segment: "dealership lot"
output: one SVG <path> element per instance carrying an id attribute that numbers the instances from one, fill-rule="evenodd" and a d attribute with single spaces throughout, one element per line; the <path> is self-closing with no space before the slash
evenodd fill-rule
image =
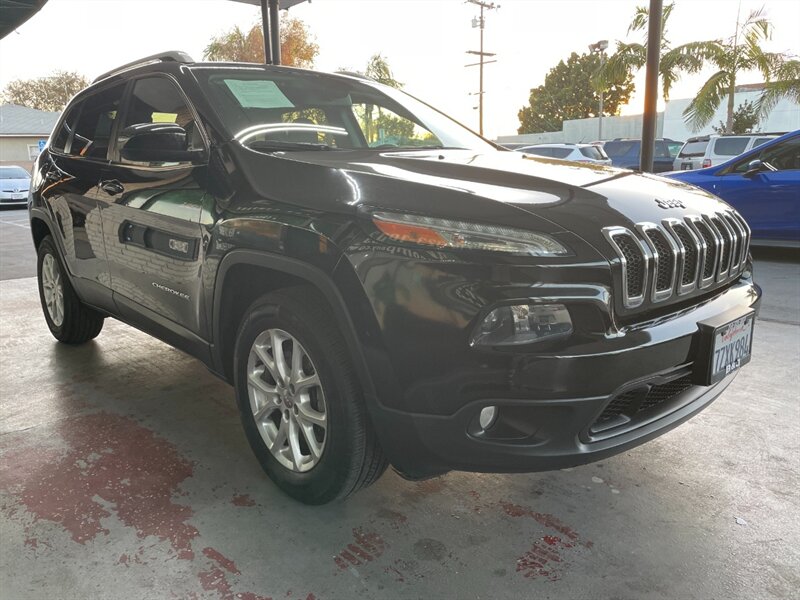
<path id="1" fill-rule="evenodd" d="M 756 275 L 766 294 L 756 331 L 753 360 L 722 397 L 696 418 L 653 442 L 601 463 L 558 472 L 510 476 L 457 473 L 415 484 L 388 472 L 377 484 L 344 503 L 318 507 L 300 506 L 281 494 L 263 475 L 241 432 L 231 388 L 215 379 L 196 360 L 112 319 L 96 341 L 70 348 L 54 342 L 43 320 L 36 291 L 35 264 L 25 211 L 0 211 L 0 399 L 0 598 L 207 598 L 211 599 L 448 598 L 791 598 L 800 587 L 800 409 L 796 382 L 800 357 L 800 267 L 796 254 L 757 252 Z"/>

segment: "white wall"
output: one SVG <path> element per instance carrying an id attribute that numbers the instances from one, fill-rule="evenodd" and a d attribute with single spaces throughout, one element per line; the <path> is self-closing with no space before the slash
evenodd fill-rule
<path id="1" fill-rule="evenodd" d="M 667 103 L 665 111 L 658 114 L 656 137 L 664 137 L 684 142 L 689 137 L 714 133 L 711 125 L 717 125 L 726 118 L 727 102 L 722 103 L 709 125 L 696 132 L 691 131 L 684 123 L 683 112 L 692 99 L 676 99 Z M 555 143 L 569 143 L 590 142 L 598 139 L 598 118 L 565 121 L 560 132 L 551 132 L 534 134 L 498 136 L 498 142 Z M 783 99 L 765 120 L 759 123 L 758 131 L 766 132 L 787 132 L 800 129 L 800 105 Z M 641 138 L 642 115 L 628 115 L 630 116 L 603 117 L 603 139 L 607 140 L 619 137 Z M 734 101 L 736 108 L 745 101 L 755 102 L 760 97 L 760 91 L 745 91 L 735 94 Z"/>
<path id="2" fill-rule="evenodd" d="M 683 112 L 690 103 L 692 99 L 679 99 L 670 101 L 667 105 L 664 116 L 664 136 L 679 140 L 685 140 L 689 137 L 714 133 L 712 126 L 718 126 L 720 121 L 725 121 L 727 117 L 727 97 L 716 112 L 713 119 L 707 126 L 695 132 L 684 123 Z M 765 120 L 759 123 L 758 131 L 769 132 L 787 132 L 800 129 L 800 106 L 784 98 L 776 107 Z M 760 96 L 761 91 L 746 91 L 734 94 L 734 105 L 736 109 L 745 101 L 756 102 Z"/>

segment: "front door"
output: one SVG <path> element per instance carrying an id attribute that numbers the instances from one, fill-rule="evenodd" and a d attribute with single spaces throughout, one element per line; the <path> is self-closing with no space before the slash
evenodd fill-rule
<path id="1" fill-rule="evenodd" d="M 720 176 L 714 190 L 742 214 L 752 229 L 754 238 L 773 241 L 786 240 L 800 241 L 798 234 L 800 230 L 800 136 L 795 136 L 779 143 L 768 146 L 756 155 L 752 153 L 735 166 L 726 174 Z M 761 160 L 765 165 L 765 170 L 745 176 L 749 163 L 756 159 Z"/>
<path id="2" fill-rule="evenodd" d="M 207 337 L 202 290 L 204 239 L 200 221 L 206 192 L 203 177 L 206 167 L 200 164 L 147 160 L 147 156 L 138 156 L 135 162 L 124 158 L 123 149 L 135 127 L 155 123 L 179 124 L 187 133 L 190 148 L 203 149 L 205 144 L 194 113 L 176 83 L 166 76 L 150 76 L 134 80 L 120 125 L 108 175 L 99 185 L 102 198 L 102 217 L 114 299 L 123 317 L 171 343 L 196 355 L 203 353 Z"/>

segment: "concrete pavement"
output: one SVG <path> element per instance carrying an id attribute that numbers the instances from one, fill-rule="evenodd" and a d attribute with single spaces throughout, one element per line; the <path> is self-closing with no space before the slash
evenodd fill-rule
<path id="1" fill-rule="evenodd" d="M 456 473 L 421 483 L 408 483 L 389 471 L 375 486 L 340 504 L 307 508 L 284 497 L 263 475 L 241 432 L 231 389 L 211 376 L 196 360 L 110 318 L 98 340 L 80 347 L 59 346 L 50 336 L 40 312 L 34 278 L 0 281 L 0 599 L 208 599 L 219 600 L 397 598 L 713 598 L 740 599 L 796 598 L 800 583 L 800 412 L 797 385 L 800 339 L 797 262 L 776 259 L 756 271 L 766 289 L 776 292 L 756 326 L 754 359 L 720 399 L 694 419 L 651 443 L 601 463 L 558 472 L 524 475 L 483 475 Z"/>

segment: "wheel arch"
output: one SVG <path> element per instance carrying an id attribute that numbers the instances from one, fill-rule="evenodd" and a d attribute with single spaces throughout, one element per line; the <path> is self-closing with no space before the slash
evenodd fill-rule
<path id="1" fill-rule="evenodd" d="M 339 330 L 343 336 L 352 359 L 365 397 L 375 398 L 375 389 L 363 352 L 359 343 L 354 323 L 348 311 L 344 300 L 330 276 L 319 268 L 294 258 L 249 250 L 232 250 L 226 254 L 219 264 L 214 288 L 212 310 L 212 358 L 214 371 L 233 382 L 233 350 L 237 331 L 245 310 L 255 299 L 272 291 L 297 285 L 312 285 L 332 309 Z M 236 293 L 233 287 L 245 282 L 245 293 Z"/>

